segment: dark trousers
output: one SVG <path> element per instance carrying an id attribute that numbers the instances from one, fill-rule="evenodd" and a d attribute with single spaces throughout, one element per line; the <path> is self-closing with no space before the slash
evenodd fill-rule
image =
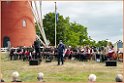
<path id="1" fill-rule="evenodd" d="M 58 64 L 59 66 L 61 61 L 63 66 L 64 63 L 64 60 L 63 53 L 59 53 L 58 58 Z"/>
<path id="2" fill-rule="evenodd" d="M 100 54 L 96 54 L 96 59 L 100 59 Z"/>
<path id="3" fill-rule="evenodd" d="M 22 57 L 22 54 L 19 54 L 19 58 L 21 61 Z"/>
<path id="4" fill-rule="evenodd" d="M 35 48 L 35 59 L 39 59 L 40 57 L 40 49 L 39 48 Z"/>
<path id="5" fill-rule="evenodd" d="M 107 59 L 106 55 L 101 54 L 103 55 L 101 55 L 102 62 L 106 61 Z"/>
<path id="6" fill-rule="evenodd" d="M 13 54 L 10 54 L 10 60 L 14 59 L 13 58 Z"/>

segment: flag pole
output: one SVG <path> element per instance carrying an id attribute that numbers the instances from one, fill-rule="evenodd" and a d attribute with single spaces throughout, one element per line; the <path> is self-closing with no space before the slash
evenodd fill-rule
<path id="1" fill-rule="evenodd" d="M 55 49 L 56 47 L 56 11 L 57 7 L 56 6 L 56 1 L 55 4 Z"/>

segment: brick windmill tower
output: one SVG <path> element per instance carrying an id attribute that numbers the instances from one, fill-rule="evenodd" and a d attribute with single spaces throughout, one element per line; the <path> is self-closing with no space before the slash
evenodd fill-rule
<path id="1" fill-rule="evenodd" d="M 1 47 L 7 47 L 8 45 L 8 41 L 10 42 L 12 47 L 23 46 L 31 46 L 33 43 L 36 37 L 35 26 L 34 19 L 34 15 L 33 17 L 32 11 L 28 2 L 29 1 L 2 1 L 1 4 L 1 31 L 2 32 L 1 37 L 1 45 L 2 43 Z"/>

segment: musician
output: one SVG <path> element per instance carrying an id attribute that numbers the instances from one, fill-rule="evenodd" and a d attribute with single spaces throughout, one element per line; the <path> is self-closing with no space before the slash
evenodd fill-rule
<path id="1" fill-rule="evenodd" d="M 106 54 L 107 55 L 106 47 L 101 47 L 101 61 L 103 62 L 107 60 Z"/>
<path id="2" fill-rule="evenodd" d="M 65 57 L 64 55 L 65 60 L 68 59 L 71 54 L 71 47 L 70 45 L 67 49 L 66 53 L 65 51 Z"/>
<path id="3" fill-rule="evenodd" d="M 15 50 L 13 49 L 11 49 L 10 52 L 10 60 L 12 60 L 13 59 Z"/>
<path id="4" fill-rule="evenodd" d="M 88 46 L 86 46 L 85 48 L 84 46 L 83 55 L 82 57 L 86 60 L 89 58 L 90 54 L 90 50 Z"/>
<path id="5" fill-rule="evenodd" d="M 119 49 L 119 47 L 116 52 L 117 54 L 117 58 L 119 61 L 123 61 L 123 54 Z"/>
<path id="6" fill-rule="evenodd" d="M 108 53 L 107 58 L 110 59 L 108 60 L 113 59 L 114 55 L 115 52 L 114 47 L 115 46 L 111 45 L 108 50 Z"/>
<path id="7" fill-rule="evenodd" d="M 117 49 L 117 54 L 120 54 L 122 52 L 118 49 L 120 48 Z"/>
<path id="8" fill-rule="evenodd" d="M 35 42 L 34 40 L 34 44 L 35 54 L 35 59 L 40 59 L 40 42 L 37 38 Z"/>

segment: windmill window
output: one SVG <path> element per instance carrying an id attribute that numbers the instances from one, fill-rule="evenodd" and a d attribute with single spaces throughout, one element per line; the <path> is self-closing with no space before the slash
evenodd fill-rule
<path id="1" fill-rule="evenodd" d="M 26 27 L 26 20 L 23 19 L 22 22 L 22 26 L 25 27 Z"/>

